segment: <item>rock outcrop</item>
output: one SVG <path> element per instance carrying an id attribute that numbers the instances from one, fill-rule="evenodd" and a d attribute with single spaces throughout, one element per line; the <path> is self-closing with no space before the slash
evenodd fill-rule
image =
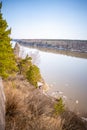
<path id="1" fill-rule="evenodd" d="M 17 43 L 16 42 L 14 49 L 14 53 L 16 57 L 19 57 L 20 47 L 21 46 Z"/>
<path id="2" fill-rule="evenodd" d="M 2 81 L 1 76 L 0 79 L 0 130 L 5 130 L 5 94 L 4 93 Z"/>

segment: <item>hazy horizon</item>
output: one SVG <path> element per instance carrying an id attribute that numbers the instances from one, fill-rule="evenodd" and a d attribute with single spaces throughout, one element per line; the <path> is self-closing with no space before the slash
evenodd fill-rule
<path id="1" fill-rule="evenodd" d="M 78 40 L 87 40 L 87 1 L 85 0 L 18 0 L 20 1 L 16 0 L 14 1 L 12 0 L 2 0 L 3 4 L 2 9 L 3 18 L 6 19 L 8 24 L 12 29 L 11 37 L 14 39 L 51 39 Z"/>
<path id="2" fill-rule="evenodd" d="M 62 39 L 64 38 L 60 39 L 56 39 L 52 38 L 54 39 L 49 38 L 51 39 L 47 38 L 14 38 L 11 40 L 22 39 L 28 40 L 26 39 L 31 40 L 70 40 L 83 41 L 87 41 L 87 38 L 86 40 L 82 39 L 64 39 L 66 38 Z"/>

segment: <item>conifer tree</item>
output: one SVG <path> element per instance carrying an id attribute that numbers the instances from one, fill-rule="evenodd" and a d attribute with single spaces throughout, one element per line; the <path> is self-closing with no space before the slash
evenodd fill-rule
<path id="1" fill-rule="evenodd" d="M 1 11 L 2 6 L 2 2 L 0 2 L 0 75 L 2 78 L 6 78 L 7 77 L 11 74 L 17 70 L 15 59 L 14 52 L 13 54 L 13 50 L 10 43 L 11 41 L 10 35 L 11 33 L 11 29 L 8 29 L 8 25 L 6 21 L 6 20 L 3 19 Z"/>
<path id="2" fill-rule="evenodd" d="M 38 86 L 38 82 L 42 81 L 41 80 L 41 76 L 39 68 L 35 65 L 31 65 L 29 70 L 28 70 L 26 74 L 27 76 L 28 81 L 37 88 Z"/>

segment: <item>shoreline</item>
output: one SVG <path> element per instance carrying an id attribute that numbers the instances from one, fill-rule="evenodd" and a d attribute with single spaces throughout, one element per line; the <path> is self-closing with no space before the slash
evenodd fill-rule
<path id="1" fill-rule="evenodd" d="M 59 40 L 55 40 L 57 39 L 52 40 L 48 39 L 47 40 L 45 39 L 17 39 L 13 41 L 15 41 L 20 43 L 21 44 L 25 44 L 23 45 L 28 46 L 40 48 L 46 48 L 56 50 L 61 50 L 74 52 L 87 53 L 87 40 L 61 40 L 63 39 Z"/>
<path id="2" fill-rule="evenodd" d="M 68 102 L 69 103 L 68 106 L 68 108 L 70 103 L 71 104 L 70 101 L 72 99 L 70 99 L 63 94 L 60 94 L 60 89 L 58 94 L 58 92 L 54 92 L 53 90 L 53 93 L 55 93 L 54 96 L 49 93 L 50 86 L 48 85 L 47 84 L 44 80 L 43 78 L 42 86 L 43 90 L 42 90 L 44 94 L 46 94 L 47 96 L 47 94 L 52 97 L 63 97 L 65 102 Z M 82 111 L 78 112 L 77 108 L 75 108 L 76 103 L 77 101 L 76 102 L 77 98 L 75 101 L 73 101 L 74 106 L 73 107 L 71 110 L 74 109 L 72 110 L 77 110 L 75 111 L 81 114 L 83 113 L 83 111 L 81 112 Z M 18 42 L 19 46 L 23 46 L 26 47 L 24 45 L 20 45 L 20 42 L 19 44 Z M 67 97 L 67 101 L 66 99 Z"/>
<path id="3" fill-rule="evenodd" d="M 62 48 L 51 46 L 50 47 L 51 43 L 48 47 L 48 44 L 44 43 L 43 42 L 44 45 L 41 44 L 41 45 L 37 43 L 31 43 L 33 42 L 29 43 L 31 42 L 26 42 L 19 40 L 15 40 L 15 42 L 16 42 L 22 46 L 32 48 L 38 49 L 38 50 L 47 52 L 51 53 L 60 54 L 68 56 L 80 58 L 83 58 L 87 59 L 87 50 L 84 51 L 72 49 Z"/>

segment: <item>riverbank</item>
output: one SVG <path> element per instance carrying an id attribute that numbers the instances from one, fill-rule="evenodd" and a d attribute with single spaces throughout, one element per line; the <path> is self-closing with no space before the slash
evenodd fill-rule
<path id="1" fill-rule="evenodd" d="M 33 48 L 31 47 L 38 49 L 42 51 L 49 52 L 58 53 L 56 54 L 61 54 L 74 57 L 87 58 L 87 40 L 52 40 L 48 39 L 50 40 L 36 39 L 37 40 L 33 39 L 15 39 L 17 40 L 13 40 L 15 41 L 19 43 L 19 44 L 23 46 Z"/>
<path id="2" fill-rule="evenodd" d="M 19 43 L 20 50 L 19 54 L 20 56 L 24 56 L 29 55 L 31 58 L 32 56 L 32 62 L 37 65 L 39 66 L 41 73 L 44 78 L 45 82 L 47 82 L 49 85 L 49 95 L 60 97 L 60 96 L 64 98 L 64 100 L 69 108 L 70 108 L 70 110 L 74 111 L 77 113 L 78 113 L 83 116 L 84 115 L 87 113 L 86 106 L 86 84 L 87 84 L 85 79 L 84 76 L 86 77 L 87 75 L 86 67 L 87 63 L 87 60 L 83 58 L 74 58 L 74 57 L 57 54 L 44 52 L 45 51 L 40 51 L 36 49 L 32 49 L 24 46 L 21 46 Z M 78 104 L 76 104 L 76 102 L 78 99 Z M 60 90 L 62 93 L 62 94 L 59 92 Z M 79 80 L 80 79 L 82 80 Z"/>
<path id="3" fill-rule="evenodd" d="M 27 79 L 21 74 L 17 73 L 17 74 L 10 77 L 6 80 L 3 81 L 4 83 L 6 99 L 6 130 L 13 129 L 20 130 L 18 129 L 25 130 L 29 129 L 32 130 L 54 130 L 52 129 L 59 130 L 71 130 L 79 128 L 79 130 L 86 130 L 87 122 L 73 112 L 69 111 L 69 109 L 64 108 L 64 112 L 63 110 L 62 113 L 55 114 L 55 104 L 58 104 L 59 100 L 60 99 L 54 98 L 45 94 L 42 87 L 38 88 L 40 87 L 37 88 L 29 83 Z M 61 103 L 60 106 L 62 105 Z M 62 109 L 57 109 L 60 110 Z M 76 122 L 78 123 L 75 123 Z"/>
<path id="4" fill-rule="evenodd" d="M 24 44 L 26 46 L 31 46 L 39 48 L 46 48 L 58 51 L 58 50 L 62 50 L 74 52 L 79 52 L 86 53 L 87 51 L 87 40 L 65 40 L 59 39 L 61 40 L 53 39 L 54 40 L 50 39 L 16 39 L 15 41 L 19 42 L 20 44 Z"/>
<path id="5" fill-rule="evenodd" d="M 16 129 L 17 130 L 28 130 L 26 129 L 35 130 L 54 130 L 52 129 L 59 130 L 71 130 L 79 128 L 79 130 L 86 130 L 87 122 L 85 121 L 84 121 L 74 113 L 66 109 L 63 113 L 56 115 L 55 114 L 54 106 L 58 101 L 54 99 L 56 98 L 51 98 L 50 96 L 44 95 L 42 90 L 38 88 L 37 90 L 34 86 L 33 86 L 21 75 L 18 75 L 11 77 L 7 80 L 4 80 L 4 84 L 6 99 L 6 130 Z"/>

